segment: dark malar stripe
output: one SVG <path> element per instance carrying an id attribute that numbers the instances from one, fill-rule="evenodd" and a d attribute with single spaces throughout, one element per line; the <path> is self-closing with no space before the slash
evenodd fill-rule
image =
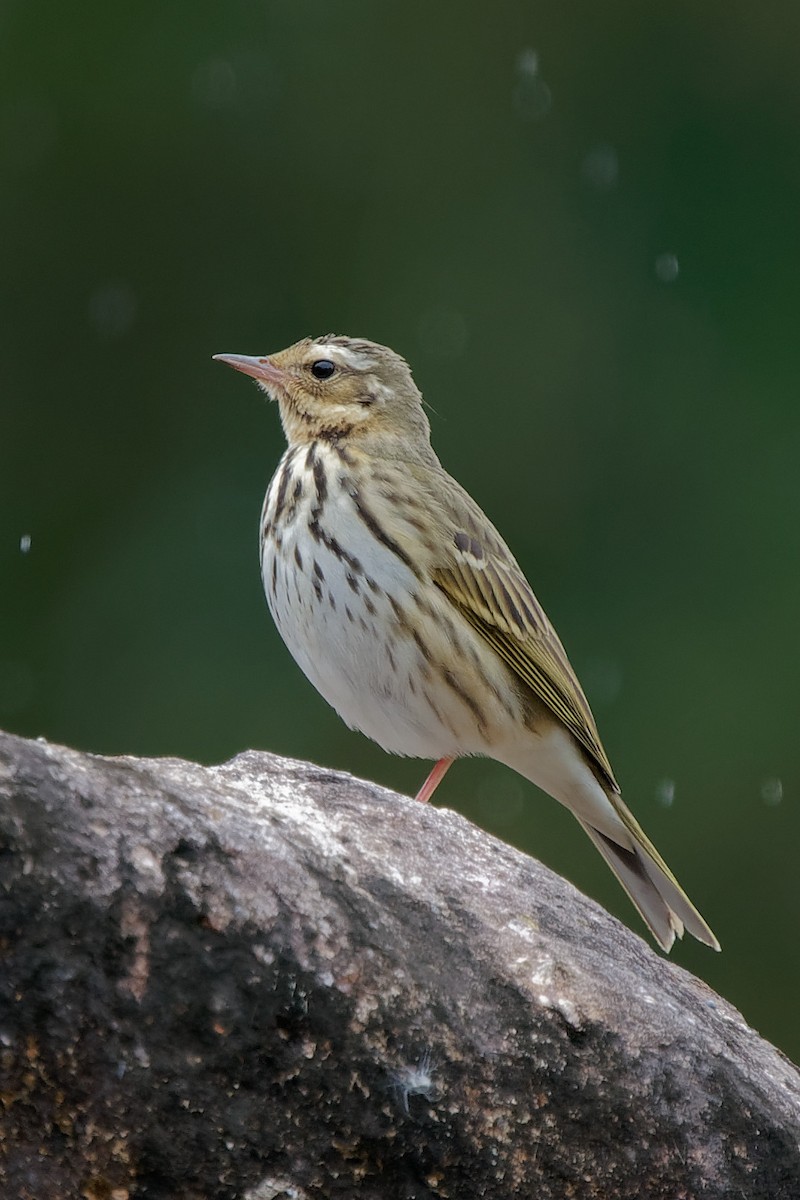
<path id="1" fill-rule="evenodd" d="M 315 456 L 313 462 L 313 474 L 315 485 L 318 505 L 321 509 L 324 504 L 328 494 L 327 483 L 327 479 L 324 467 L 320 459 Z"/>
<path id="2" fill-rule="evenodd" d="M 280 475 L 275 503 L 272 515 L 273 524 L 277 524 L 282 515 L 290 479 L 292 475 L 292 468 L 291 460 L 287 459 L 284 463 Z"/>
<path id="3" fill-rule="evenodd" d="M 351 432 L 352 426 L 347 426 L 325 427 L 316 431 L 316 439 L 323 441 L 334 449 L 339 450 L 339 442 Z"/>

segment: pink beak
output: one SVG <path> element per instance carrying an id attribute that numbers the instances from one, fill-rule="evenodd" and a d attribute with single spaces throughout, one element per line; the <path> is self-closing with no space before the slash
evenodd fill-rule
<path id="1" fill-rule="evenodd" d="M 231 367 L 252 377 L 261 383 L 279 385 L 283 382 L 285 377 L 283 371 L 272 363 L 265 357 L 257 357 L 234 354 L 217 354 L 212 356 L 214 360 L 223 362 Z"/>

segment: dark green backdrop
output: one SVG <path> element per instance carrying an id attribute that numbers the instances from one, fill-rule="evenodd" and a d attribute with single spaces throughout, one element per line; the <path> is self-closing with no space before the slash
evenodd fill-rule
<path id="1" fill-rule="evenodd" d="M 563 637 L 589 694 L 626 796 L 723 941 L 722 956 L 688 944 L 674 956 L 732 999 L 757 1028 L 797 1058 L 800 751 L 798 747 L 800 364 L 800 36 L 796 3 L 512 3 L 302 0 L 116 4 L 6 1 L 0 7 L 0 261 L 2 368 L 0 467 L 0 723 L 98 752 L 184 755 L 212 763 L 253 745 L 341 767 L 411 791 L 428 765 L 391 759 L 344 728 L 298 673 L 271 627 L 258 580 L 255 530 L 264 487 L 283 446 L 279 424 L 251 384 L 209 360 L 213 352 L 267 353 L 307 334 L 335 331 L 383 340 L 407 355 L 432 407 L 436 449 L 506 534 Z M 551 864 L 637 927 L 635 914 L 574 823 L 521 779 L 488 762 L 465 762 L 452 771 L 438 798 Z"/>

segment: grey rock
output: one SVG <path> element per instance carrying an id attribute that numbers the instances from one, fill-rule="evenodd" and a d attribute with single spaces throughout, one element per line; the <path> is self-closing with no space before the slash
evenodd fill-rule
<path id="1" fill-rule="evenodd" d="M 256 752 L 211 769 L 176 760 L 106 759 L 0 733 L 0 1195 L 9 1199 L 282 1200 L 534 1197 L 795 1200 L 800 1196 L 800 1075 L 733 1008 L 553 873 L 446 810 L 434 809 L 342 774 Z"/>

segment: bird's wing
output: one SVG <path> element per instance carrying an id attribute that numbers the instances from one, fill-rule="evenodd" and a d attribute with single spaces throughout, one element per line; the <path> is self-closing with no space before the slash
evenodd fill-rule
<path id="1" fill-rule="evenodd" d="M 613 790 L 619 792 L 608 757 L 602 745 L 590 707 L 558 637 L 508 548 L 468 495 L 458 488 L 458 495 L 448 495 L 448 517 L 452 522 L 452 542 L 441 565 L 432 565 L 432 580 L 517 675 L 586 749 Z"/>

